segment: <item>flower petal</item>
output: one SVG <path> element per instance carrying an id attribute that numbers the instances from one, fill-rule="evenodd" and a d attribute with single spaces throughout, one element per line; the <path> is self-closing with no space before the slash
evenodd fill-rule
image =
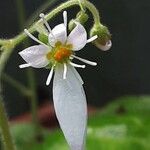
<path id="1" fill-rule="evenodd" d="M 107 51 L 108 50 L 112 47 L 112 43 L 110 39 L 107 43 L 106 41 L 106 45 L 103 45 L 97 42 L 95 42 L 96 46 L 103 51 Z"/>
<path id="2" fill-rule="evenodd" d="M 81 24 L 76 22 L 77 26 L 73 29 L 68 37 L 67 42 L 67 44 L 72 44 L 73 46 L 72 50 L 77 51 L 81 49 L 86 45 L 87 41 L 87 33 L 85 29 Z"/>
<path id="3" fill-rule="evenodd" d="M 69 65 L 67 66 L 68 70 L 67 72 L 67 76 L 65 80 L 62 78 L 63 74 L 63 65 L 61 66 L 57 66 L 55 72 L 53 87 L 53 92 L 54 104 L 56 113 L 59 123 L 67 141 L 70 146 L 71 150 L 83 150 L 84 148 L 85 137 L 86 133 L 87 119 L 87 107 L 85 94 L 81 83 L 74 73 L 73 68 L 73 67 Z"/>
<path id="4" fill-rule="evenodd" d="M 80 75 L 74 67 L 72 67 L 72 70 L 74 74 L 75 74 L 77 78 L 83 86 L 84 82 L 81 77 Z"/>
<path id="5" fill-rule="evenodd" d="M 19 53 L 20 56 L 29 64 L 33 67 L 36 68 L 41 68 L 47 66 L 49 62 L 48 61 L 46 57 L 47 52 L 48 54 L 49 49 L 46 47 L 42 45 L 35 45 L 37 46 L 32 46 L 28 48 L 27 48 L 24 50 L 20 52 Z"/>
<path id="6" fill-rule="evenodd" d="M 67 37 L 67 30 L 65 25 L 64 24 L 63 22 L 62 24 L 60 24 L 56 26 L 52 29 L 52 33 L 49 34 L 49 43 L 53 48 L 58 41 L 62 43 L 63 45 L 66 41 Z"/>

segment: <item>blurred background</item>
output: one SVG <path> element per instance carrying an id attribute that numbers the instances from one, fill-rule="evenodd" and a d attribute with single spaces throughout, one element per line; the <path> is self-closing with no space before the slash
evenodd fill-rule
<path id="1" fill-rule="evenodd" d="M 96 5 L 100 12 L 101 16 L 102 23 L 108 26 L 112 35 L 113 46 L 110 51 L 104 52 L 101 51 L 94 46 L 90 44 L 82 51 L 78 55 L 98 62 L 98 67 L 93 67 L 89 66 L 83 70 L 78 70 L 82 77 L 85 82 L 85 87 L 87 95 L 88 101 L 91 105 L 101 106 L 114 99 L 114 98 L 126 95 L 134 95 L 149 94 L 150 90 L 150 73 L 148 64 L 150 63 L 149 54 L 149 47 L 150 49 L 149 40 L 149 30 L 150 22 L 148 19 L 150 16 L 149 10 L 150 8 L 150 2 L 147 0 L 140 1 L 132 0 L 133 1 L 125 0 L 106 0 L 108 1 L 100 0 L 101 1 L 91 0 Z M 1 19 L 0 28 L 0 38 L 9 38 L 14 36 L 22 31 L 19 26 L 18 19 L 18 14 L 15 0 L 2 0 L 0 6 L 0 15 Z M 11 87 L 4 84 L 5 90 L 4 90 L 7 101 L 8 106 L 8 110 L 10 113 L 10 115 L 14 115 L 19 112 L 24 110 L 23 109 L 27 102 L 23 102 L 23 97 L 15 94 L 15 90 Z M 8 63 L 6 70 L 11 76 L 15 77 L 19 80 L 26 82 L 26 78 L 25 69 L 20 70 L 17 66 L 23 62 L 23 61 L 17 53 L 23 48 L 20 46 L 15 50 L 13 55 Z M 45 86 L 46 78 L 48 74 L 48 71 L 43 69 L 35 70 L 36 74 L 40 100 L 42 101 L 46 98 L 52 100 L 51 88 Z M 25 5 L 26 19 L 27 21 L 34 11 L 44 3 L 44 0 L 25 0 L 24 3 Z M 62 21 L 62 15 L 60 14 L 57 18 L 50 22 L 51 26 L 54 27 L 58 23 Z M 78 9 L 74 9 L 74 13 L 70 13 L 69 14 L 69 19 L 74 18 L 76 13 Z M 63 1 L 58 0 L 47 10 L 51 10 L 54 6 L 58 4 Z M 87 26 L 88 30 L 91 26 Z M 19 111 L 17 113 L 13 110 Z M 70 14 L 74 15 L 72 17 Z"/>
<path id="2" fill-rule="evenodd" d="M 101 51 L 91 44 L 90 44 L 77 54 L 84 58 L 98 62 L 98 66 L 96 67 L 87 66 L 86 69 L 78 70 L 85 83 L 84 85 L 90 110 L 94 111 L 106 109 L 104 114 L 108 117 L 99 119 L 98 118 L 99 113 L 92 118 L 92 116 L 89 125 L 93 125 L 95 121 L 91 121 L 97 115 L 97 127 L 103 124 L 112 125 L 107 128 L 103 127 L 103 133 L 98 137 L 104 137 L 101 135 L 106 135 L 113 132 L 115 136 L 113 137 L 121 137 L 128 134 L 126 126 L 123 123 L 128 124 L 134 127 L 138 124 L 137 131 L 139 126 L 141 127 L 139 133 L 134 135 L 136 136 L 140 135 L 140 138 L 147 147 L 141 147 L 134 141 L 131 149 L 140 150 L 146 150 L 150 149 L 150 145 L 141 137 L 147 136 L 150 140 L 150 135 L 148 131 L 150 123 L 148 124 L 150 112 L 150 99 L 148 95 L 150 94 L 150 71 L 149 67 L 150 61 L 150 50 L 149 39 L 150 29 L 149 31 L 150 23 L 149 19 L 150 17 L 150 0 L 144 0 L 140 1 L 134 0 L 89 0 L 94 3 L 100 12 L 101 16 L 101 22 L 108 27 L 112 35 L 113 46 L 110 51 L 105 52 Z M 18 18 L 21 14 L 18 12 L 16 0 L 1 0 L 0 7 L 0 38 L 10 38 L 18 34 L 24 28 L 20 28 L 20 24 Z M 17 93 L 13 87 L 4 81 L 3 84 L 4 90 L 3 90 L 7 111 L 11 119 L 28 111 L 29 111 L 29 103 L 26 98 Z M 39 107 L 44 104 L 52 102 L 52 84 L 50 87 L 46 87 L 45 82 L 49 71 L 45 69 L 35 69 L 36 79 Z M 19 69 L 18 65 L 24 62 L 18 54 L 23 48 L 22 46 L 18 46 L 11 57 L 6 68 L 5 72 L 22 83 L 27 84 L 26 73 L 26 69 Z M 50 11 L 50 10 L 65 0 L 24 0 L 25 21 L 27 23 L 34 11 L 46 2 L 51 1 L 52 5 L 48 8 L 46 12 Z M 50 22 L 51 28 L 62 21 L 62 14 L 60 14 Z M 125 113 L 128 109 L 133 118 L 128 115 L 113 120 L 110 114 L 114 114 L 113 118 L 116 118 L 116 113 Z M 135 115 L 139 112 L 140 116 L 147 115 L 146 122 L 140 122 Z M 69 19 L 74 18 L 79 9 L 77 7 L 73 8 L 74 13 L 69 13 Z M 86 25 L 87 31 L 90 31 L 92 21 L 91 17 Z M 89 128 L 89 134 L 96 134 L 98 131 L 98 127 L 95 131 Z M 145 126 L 141 126 L 147 122 L 147 131 Z M 110 147 L 110 150 L 115 150 L 118 148 L 114 146 L 114 149 Z M 115 124 L 120 123 L 114 128 L 113 124 Z M 130 148 L 126 147 L 123 149 L 126 150 Z M 23 27 L 28 27 L 25 23 Z M 130 134 L 133 131 L 128 130 Z M 102 142 L 106 144 L 107 140 Z M 96 149 L 98 150 L 103 147 L 103 146 Z M 126 145 L 130 141 L 126 141 Z M 116 142 L 110 141 L 114 144 Z M 53 149 L 60 149 L 57 147 Z M 36 20 L 39 17 L 35 17 Z M 92 145 L 93 143 L 88 142 Z M 70 12 L 69 8 L 68 12 Z"/>

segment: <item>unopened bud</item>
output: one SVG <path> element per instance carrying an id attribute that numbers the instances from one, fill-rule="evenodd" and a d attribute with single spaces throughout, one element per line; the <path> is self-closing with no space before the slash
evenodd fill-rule
<path id="1" fill-rule="evenodd" d="M 44 25 L 41 23 L 37 24 L 36 25 L 36 30 L 39 34 L 38 35 L 38 39 L 42 42 L 46 44 L 48 43 L 48 32 Z"/>
<path id="2" fill-rule="evenodd" d="M 95 44 L 95 46 L 104 51 L 106 51 L 110 49 L 112 45 L 111 39 L 111 35 L 107 27 L 102 25 L 94 25 L 90 32 L 91 37 L 95 35 L 99 36 L 98 37 L 93 43 Z"/>
<path id="3" fill-rule="evenodd" d="M 48 36 L 44 34 L 40 33 L 38 35 L 38 39 L 42 42 L 46 44 L 48 43 Z"/>
<path id="4" fill-rule="evenodd" d="M 74 22 L 75 21 L 80 22 L 82 25 L 86 23 L 89 17 L 88 16 L 85 12 L 81 11 L 76 15 L 76 18 L 71 20 L 69 23 L 69 30 L 72 31 L 76 25 Z"/>

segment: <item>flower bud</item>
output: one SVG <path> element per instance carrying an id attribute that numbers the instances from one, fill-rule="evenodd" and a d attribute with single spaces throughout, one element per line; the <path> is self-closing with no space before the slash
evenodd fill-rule
<path id="1" fill-rule="evenodd" d="M 89 17 L 88 16 L 85 12 L 81 11 L 76 15 L 76 18 L 71 20 L 69 23 L 69 29 L 70 31 L 73 30 L 76 25 L 74 22 L 75 21 L 80 22 L 82 25 L 86 23 Z"/>
<path id="2" fill-rule="evenodd" d="M 48 43 L 48 36 L 44 34 L 40 33 L 38 35 L 38 39 L 42 42 L 46 44 Z"/>
<path id="3" fill-rule="evenodd" d="M 42 42 L 46 44 L 48 43 L 48 32 L 44 25 L 41 23 L 37 24 L 36 25 L 36 30 L 38 33 L 38 39 Z"/>
<path id="4" fill-rule="evenodd" d="M 111 39 L 111 35 L 107 27 L 100 24 L 98 25 L 94 25 L 90 32 L 90 36 L 92 37 L 92 36 L 96 35 L 99 37 L 93 42 L 95 45 L 95 46 L 104 51 L 106 51 L 110 49 L 112 45 Z"/>

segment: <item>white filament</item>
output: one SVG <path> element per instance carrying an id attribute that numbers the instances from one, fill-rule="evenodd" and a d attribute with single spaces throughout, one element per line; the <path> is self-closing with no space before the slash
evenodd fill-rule
<path id="1" fill-rule="evenodd" d="M 19 68 L 23 69 L 21 68 L 26 68 L 31 66 L 31 64 L 21 64 L 23 65 L 19 65 Z"/>
<path id="2" fill-rule="evenodd" d="M 36 38 L 26 29 L 24 29 L 24 32 L 32 39 L 40 44 L 45 45 L 43 46 L 49 47 L 47 45 Z"/>
<path id="3" fill-rule="evenodd" d="M 94 66 L 98 65 L 96 64 L 98 63 L 94 62 L 84 59 L 74 55 L 71 55 L 72 57 L 77 59 L 87 64 Z"/>
<path id="4" fill-rule="evenodd" d="M 54 70 L 54 66 L 53 65 L 48 76 L 46 83 L 47 87 L 50 83 L 53 75 Z"/>
<path id="5" fill-rule="evenodd" d="M 39 16 L 40 16 L 48 30 L 52 35 L 54 38 L 54 34 L 53 36 L 52 31 L 48 23 L 45 18 L 45 16 L 42 12 Z"/>
<path id="6" fill-rule="evenodd" d="M 79 65 L 72 62 L 69 63 L 74 67 L 81 68 L 85 68 L 87 66 L 83 65 Z"/>
<path id="7" fill-rule="evenodd" d="M 67 66 L 65 62 L 64 64 L 64 70 L 63 75 L 63 79 L 66 79 L 67 73 Z"/>
<path id="8" fill-rule="evenodd" d="M 87 40 L 87 43 L 89 43 L 97 39 L 99 37 L 96 35 Z"/>
<path id="9" fill-rule="evenodd" d="M 64 11 L 63 14 L 64 24 L 67 28 L 67 11 Z"/>

